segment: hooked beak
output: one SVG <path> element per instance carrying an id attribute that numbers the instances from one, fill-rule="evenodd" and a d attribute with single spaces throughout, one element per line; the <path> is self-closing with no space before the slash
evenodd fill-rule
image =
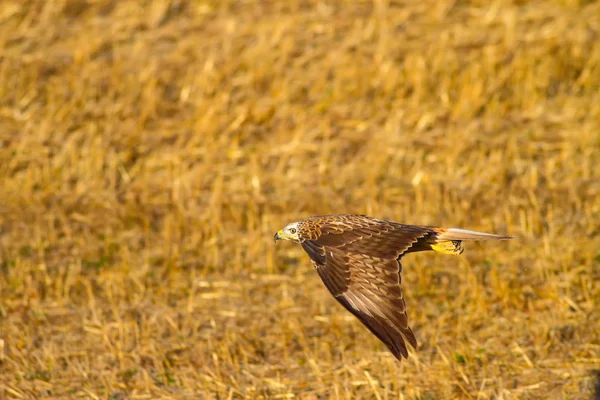
<path id="1" fill-rule="evenodd" d="M 281 230 L 276 233 L 275 232 L 274 239 L 275 244 L 277 240 L 281 239 L 282 230 L 281 232 Z"/>

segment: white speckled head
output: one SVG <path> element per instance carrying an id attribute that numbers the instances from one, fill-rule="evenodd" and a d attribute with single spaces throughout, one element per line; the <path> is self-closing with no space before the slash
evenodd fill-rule
<path id="1" fill-rule="evenodd" d="M 300 242 L 299 231 L 299 222 L 294 222 L 287 225 L 282 229 L 277 232 L 274 237 L 275 242 L 278 240 L 289 240 L 297 242 Z"/>

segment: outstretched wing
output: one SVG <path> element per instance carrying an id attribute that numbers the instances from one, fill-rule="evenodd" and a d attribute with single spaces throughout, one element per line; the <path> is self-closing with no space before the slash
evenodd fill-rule
<path id="1" fill-rule="evenodd" d="M 405 341 L 416 347 L 417 343 L 414 335 L 408 324 L 408 320 L 401 282 L 401 269 L 400 258 L 420 238 L 427 236 L 432 230 L 425 227 L 397 224 L 360 216 L 352 216 L 339 220 L 329 221 L 320 227 L 321 235 L 314 240 L 306 240 L 301 244 L 310 257 L 325 285 L 337 300 L 354 315 L 375 335 L 386 344 L 395 357 L 400 360 L 402 356 L 409 357 Z"/>

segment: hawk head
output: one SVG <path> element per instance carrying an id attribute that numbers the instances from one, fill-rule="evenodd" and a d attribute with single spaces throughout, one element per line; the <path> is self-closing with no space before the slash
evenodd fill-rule
<path id="1" fill-rule="evenodd" d="M 290 240 L 298 243 L 301 241 L 300 236 L 299 222 L 294 222 L 287 225 L 282 229 L 277 232 L 274 236 L 274 241 L 281 240 Z"/>

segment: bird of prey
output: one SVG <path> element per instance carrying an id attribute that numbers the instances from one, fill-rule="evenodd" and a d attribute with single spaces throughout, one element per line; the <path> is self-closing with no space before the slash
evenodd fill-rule
<path id="1" fill-rule="evenodd" d="M 509 239 L 513 237 L 453 228 L 409 225 L 372 218 L 364 215 L 336 215 L 314 216 L 287 225 L 275 234 L 274 240 L 289 240 L 299 243 L 308 255 L 323 282 L 335 299 L 356 317 L 378 338 L 386 345 L 397 359 L 408 358 L 406 341 L 414 348 L 418 347 L 415 335 L 409 326 L 401 279 L 402 266 L 400 260 L 406 253 L 431 250 L 454 255 L 462 254 L 462 240 Z"/>

